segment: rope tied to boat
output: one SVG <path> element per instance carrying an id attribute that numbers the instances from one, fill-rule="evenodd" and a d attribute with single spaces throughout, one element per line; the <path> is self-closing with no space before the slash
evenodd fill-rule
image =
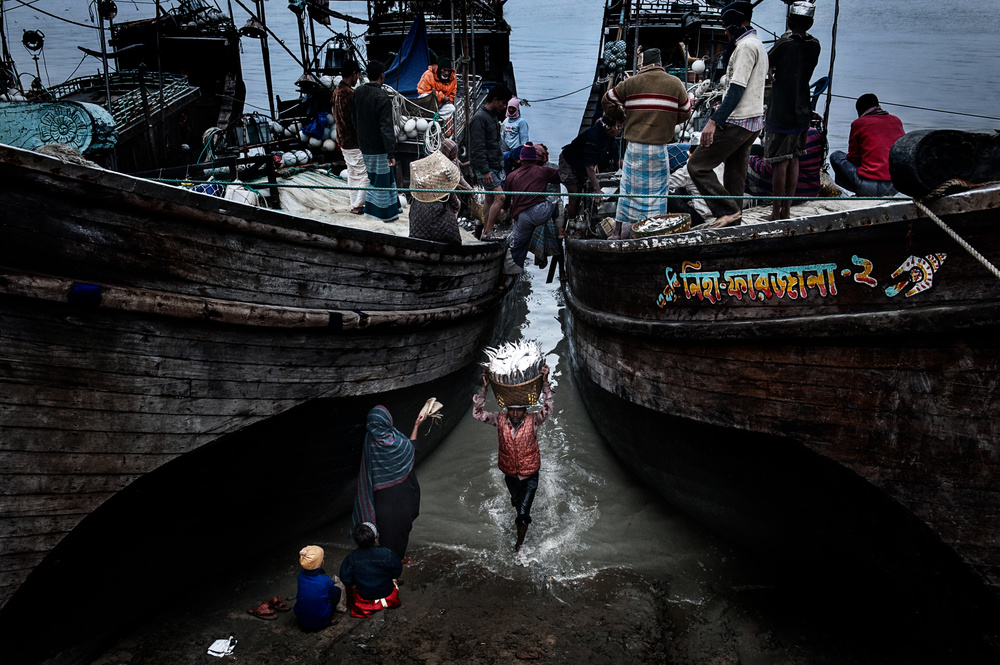
<path id="1" fill-rule="evenodd" d="M 913 203 L 915 207 L 929 218 L 998 279 L 1000 279 L 1000 270 L 933 212 L 927 206 L 924 202 L 942 197 L 950 190 L 955 188 L 970 189 L 1000 184 L 1000 181 L 995 181 L 977 184 L 960 179 L 950 179 L 940 185 L 921 200 L 914 198 Z"/>

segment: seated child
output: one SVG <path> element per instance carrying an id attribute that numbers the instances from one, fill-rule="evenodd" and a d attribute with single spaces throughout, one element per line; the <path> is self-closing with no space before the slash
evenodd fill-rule
<path id="1" fill-rule="evenodd" d="M 368 521 L 357 525 L 352 533 L 358 548 L 346 557 L 340 568 L 340 578 L 347 589 L 348 603 L 353 617 L 366 617 L 382 609 L 399 607 L 401 603 L 395 581 L 402 572 L 402 564 L 398 556 L 391 550 L 378 544 L 378 532 L 376 526 Z"/>
<path id="2" fill-rule="evenodd" d="M 302 628 L 308 630 L 319 630 L 337 622 L 333 617 L 333 612 L 341 597 L 341 592 L 334 579 L 326 575 L 322 567 L 325 553 L 321 547 L 309 545 L 300 550 L 300 564 L 303 569 L 299 574 L 296 601 L 293 609 Z"/>

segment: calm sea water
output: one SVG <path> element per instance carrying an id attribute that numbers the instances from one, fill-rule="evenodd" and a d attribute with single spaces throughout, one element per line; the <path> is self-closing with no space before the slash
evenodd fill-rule
<path id="1" fill-rule="evenodd" d="M 718 588 L 756 583 L 754 561 L 670 509 L 626 473 L 598 437 L 576 393 L 568 366 L 568 348 L 563 332 L 564 303 L 556 284 L 545 285 L 543 272 L 532 267 L 523 286 L 529 307 L 519 335 L 539 340 L 547 353 L 556 390 L 556 412 L 542 430 L 543 471 L 532 524 L 521 558 L 511 556 L 512 514 L 496 461 L 496 431 L 467 417 L 419 470 L 424 499 L 411 541 L 413 548 L 442 548 L 460 553 L 462 561 L 508 576 L 569 580 L 585 578 L 602 568 L 625 567 L 659 579 L 671 578 L 672 601 L 699 605 Z M 833 91 L 851 99 L 834 99 L 830 131 L 831 147 L 845 149 L 849 124 L 854 117 L 853 98 L 874 91 L 910 130 L 939 127 L 985 130 L 1000 126 L 1000 121 L 889 106 L 894 103 L 984 115 L 999 116 L 1000 64 L 995 45 L 1000 23 L 995 0 L 940 1 L 936 0 L 843 0 Z M 594 73 L 603 0 L 509 0 L 505 16 L 512 26 L 511 51 L 520 95 L 530 102 L 560 95 L 588 86 Z M 40 65 L 44 79 L 56 84 L 72 73 L 95 73 L 100 63 L 79 53 L 77 45 L 98 48 L 96 31 L 59 22 L 8 2 L 5 18 L 13 52 L 22 72 L 34 72 L 35 65 L 18 42 L 22 29 L 42 29 L 48 41 Z M 576 135 L 587 94 L 582 92 L 558 100 L 532 103 L 523 110 L 533 140 L 548 144 L 554 155 Z M 257 41 L 244 40 L 244 69 L 251 108 L 268 108 Z M 278 46 L 270 47 L 277 93 L 284 98 L 293 98 L 297 66 Z M 295 23 L 284 2 L 267 2 L 268 24 L 297 52 Z M 828 69 L 834 1 L 820 0 L 815 33 L 825 49 L 816 77 Z M 34 5 L 73 21 L 90 22 L 85 2 L 38 0 Z M 778 0 L 765 0 L 755 15 L 762 29 L 782 32 L 784 4 Z M 120 21 L 149 15 L 150 2 L 118 1 Z M 365 16 L 365 2 L 337 2 L 336 10 Z M 470 410 L 471 403 L 444 405 L 449 409 Z M 246 15 L 237 8 L 237 23 L 242 25 Z"/>

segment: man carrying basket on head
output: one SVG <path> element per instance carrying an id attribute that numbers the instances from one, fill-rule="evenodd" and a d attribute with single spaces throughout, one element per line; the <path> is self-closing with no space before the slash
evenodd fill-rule
<path id="1" fill-rule="evenodd" d="M 549 368 L 544 364 L 541 369 L 543 383 L 540 398 L 541 408 L 537 413 L 527 414 L 527 407 L 522 405 L 509 406 L 503 411 L 496 413 L 484 411 L 488 383 L 488 375 L 484 371 L 482 387 L 473 398 L 473 418 L 497 427 L 499 444 L 498 466 L 505 475 L 505 481 L 511 496 L 511 502 L 517 513 L 516 519 L 517 539 L 514 547 L 515 553 L 521 549 L 528 526 L 531 521 L 530 510 L 538 484 L 540 464 L 540 453 L 536 433 L 537 428 L 553 413 L 553 393 L 548 380 Z"/>

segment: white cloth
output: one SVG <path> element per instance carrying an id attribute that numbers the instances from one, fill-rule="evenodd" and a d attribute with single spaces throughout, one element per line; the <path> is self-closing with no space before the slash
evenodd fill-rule
<path id="1" fill-rule="evenodd" d="M 685 164 L 671 173 L 669 179 L 669 186 L 671 190 L 690 195 L 696 195 L 700 194 L 689 174 L 687 164 Z M 714 216 L 704 198 L 694 198 L 688 200 L 690 205 L 706 220 Z M 725 163 L 721 163 L 713 170 L 720 182 L 724 182 L 724 175 Z"/>
<path id="2" fill-rule="evenodd" d="M 755 31 L 751 31 L 738 40 L 727 69 L 727 78 L 730 84 L 734 83 L 744 87 L 745 91 L 739 103 L 729 116 L 729 120 L 747 119 L 762 116 L 764 112 L 764 98 L 765 84 L 769 61 L 767 52 Z"/>
<path id="3" fill-rule="evenodd" d="M 370 184 L 362 153 L 359 149 L 342 149 L 342 153 L 347 167 L 347 178 L 348 186 L 355 187 L 366 187 Z M 366 199 L 364 190 L 350 190 L 350 200 L 352 208 L 363 207 Z"/>

